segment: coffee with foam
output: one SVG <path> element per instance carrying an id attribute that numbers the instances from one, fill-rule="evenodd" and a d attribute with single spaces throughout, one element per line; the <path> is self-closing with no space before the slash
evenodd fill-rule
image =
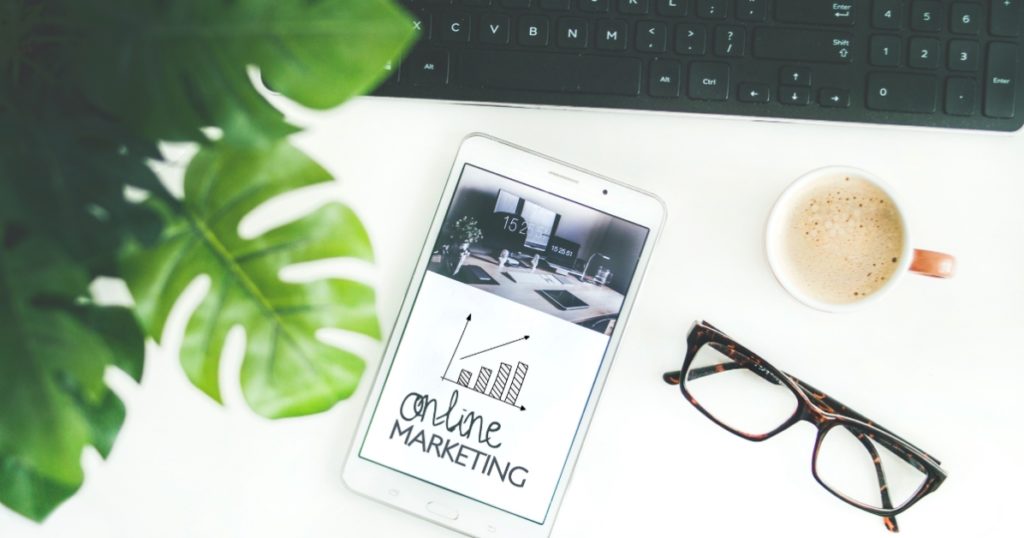
<path id="1" fill-rule="evenodd" d="M 893 201 L 881 188 L 866 180 L 848 175 L 839 175 L 813 182 L 796 195 L 789 207 L 788 216 L 782 229 L 781 254 L 791 279 L 808 295 L 820 301 L 833 304 L 847 304 L 859 301 L 875 293 L 889 281 L 898 267 L 905 240 L 901 214 Z"/>

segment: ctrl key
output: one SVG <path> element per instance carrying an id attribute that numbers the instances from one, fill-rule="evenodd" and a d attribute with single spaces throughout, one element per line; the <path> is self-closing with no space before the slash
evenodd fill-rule
<path id="1" fill-rule="evenodd" d="M 729 97 L 729 77 L 730 73 L 729 65 L 724 63 L 716 63 L 696 62 L 691 64 L 688 88 L 688 94 L 691 99 L 726 101 Z"/>

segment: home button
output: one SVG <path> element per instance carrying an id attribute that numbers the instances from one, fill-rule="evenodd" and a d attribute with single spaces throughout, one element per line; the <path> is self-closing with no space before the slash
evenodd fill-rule
<path id="1" fill-rule="evenodd" d="M 448 506 L 434 501 L 431 501 L 426 504 L 426 509 L 433 514 L 451 520 L 456 520 L 459 516 L 458 511 Z"/>

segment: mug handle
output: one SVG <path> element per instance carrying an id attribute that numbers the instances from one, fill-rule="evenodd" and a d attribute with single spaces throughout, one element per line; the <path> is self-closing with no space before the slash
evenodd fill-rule
<path id="1" fill-rule="evenodd" d="M 913 258 L 909 270 L 912 272 L 936 278 L 949 278 L 953 276 L 955 272 L 956 260 L 952 255 L 933 251 L 918 249 L 913 250 Z"/>

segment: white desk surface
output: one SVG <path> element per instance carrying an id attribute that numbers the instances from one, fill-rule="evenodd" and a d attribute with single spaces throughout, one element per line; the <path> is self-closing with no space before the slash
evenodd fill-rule
<path id="1" fill-rule="evenodd" d="M 599 536 L 888 536 L 880 519 L 847 506 L 819 487 L 809 472 L 814 431 L 806 422 L 763 444 L 742 441 L 705 419 L 659 376 L 682 362 L 684 332 L 692 320 L 704 317 L 778 365 L 835 396 L 937 456 L 950 475 L 943 487 L 898 518 L 905 537 L 1020 536 L 1024 460 L 1024 209 L 1024 134 L 997 135 L 883 127 L 791 124 L 686 116 L 485 107 L 363 98 L 325 115 L 290 109 L 293 117 L 312 128 L 296 140 L 340 179 L 343 195 L 365 219 L 379 256 L 370 277 L 379 284 L 379 315 L 388 329 L 394 319 L 427 225 L 460 140 L 473 130 L 486 132 L 659 193 L 670 206 L 668 223 L 640 295 L 554 531 L 554 537 Z M 226 408 L 217 407 L 187 383 L 174 354 L 183 323 L 179 314 L 164 352 L 151 344 L 141 387 L 109 374 L 128 406 L 128 418 L 110 460 L 104 463 L 86 454 L 87 481 L 80 492 L 38 527 L 0 507 L 1 537 L 338 537 L 453 536 L 449 531 L 357 496 L 343 487 L 339 474 L 378 358 L 374 347 L 369 372 L 357 396 L 318 416 L 272 422 L 255 416 L 243 406 L 237 384 L 237 351 L 221 376 L 230 381 Z M 806 171 L 830 163 L 863 167 L 890 181 L 910 204 L 916 246 L 956 253 L 960 273 L 950 282 L 911 276 L 882 302 L 855 314 L 833 315 L 816 312 L 793 301 L 773 280 L 762 253 L 762 227 L 773 200 L 792 179 Z"/>

